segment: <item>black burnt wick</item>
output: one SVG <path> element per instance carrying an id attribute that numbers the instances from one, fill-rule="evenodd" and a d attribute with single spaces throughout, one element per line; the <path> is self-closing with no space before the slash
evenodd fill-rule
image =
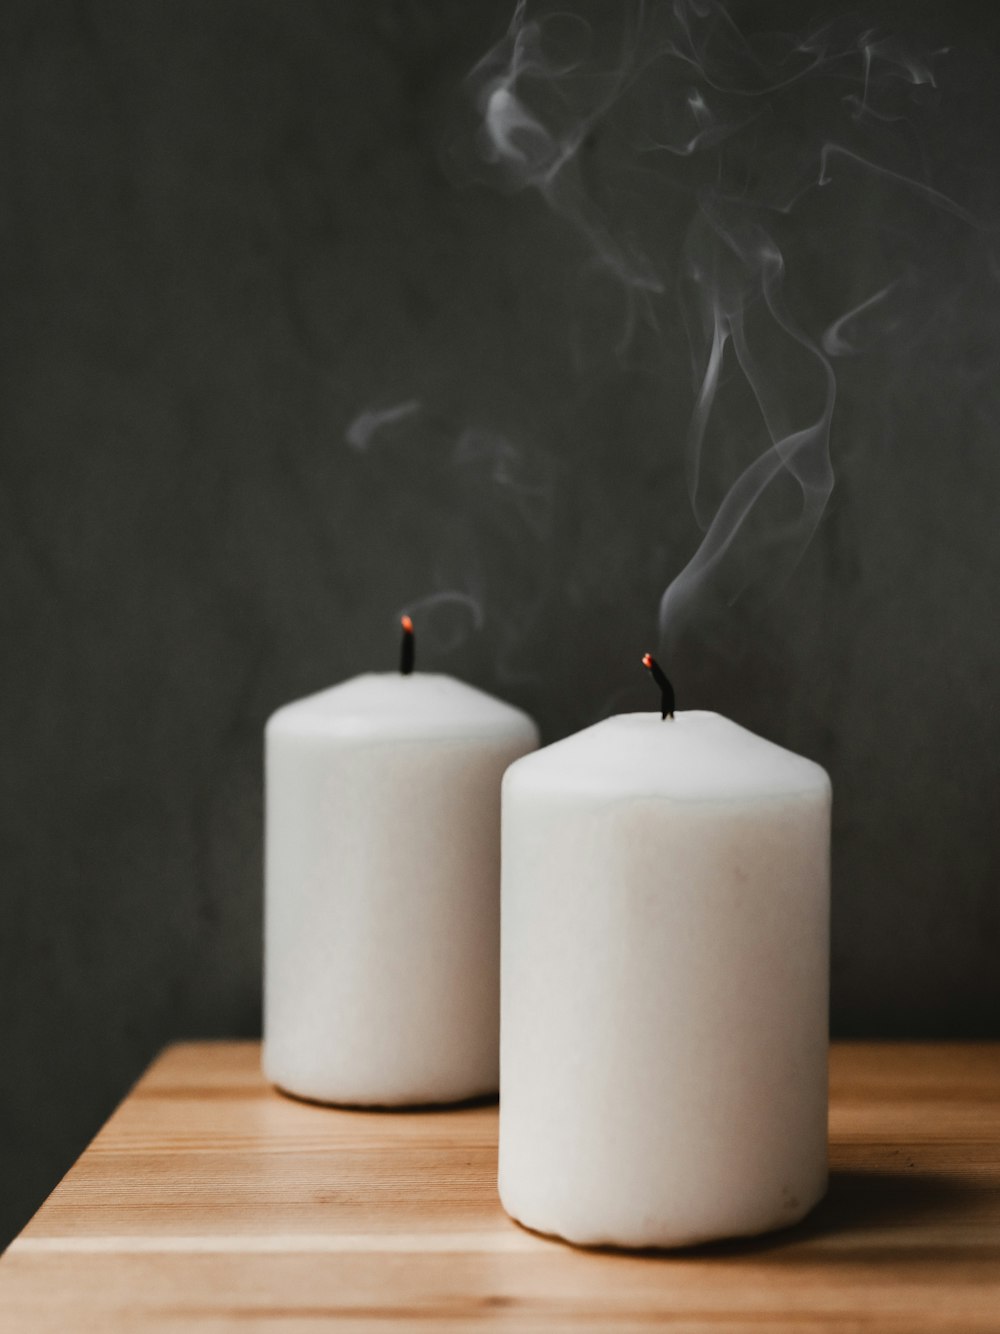
<path id="1" fill-rule="evenodd" d="M 649 670 L 661 693 L 661 719 L 674 718 L 675 704 L 675 699 L 673 687 L 662 669 L 649 652 L 642 657 L 642 664 Z"/>
<path id="2" fill-rule="evenodd" d="M 413 672 L 415 660 L 415 641 L 413 623 L 409 615 L 403 615 L 401 619 L 402 633 L 400 652 L 400 673 L 407 676 Z"/>

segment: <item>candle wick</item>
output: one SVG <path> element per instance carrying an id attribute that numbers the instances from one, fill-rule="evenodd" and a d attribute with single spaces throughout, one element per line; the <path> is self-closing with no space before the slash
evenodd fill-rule
<path id="1" fill-rule="evenodd" d="M 415 659 L 415 643 L 413 623 L 409 615 L 401 616 L 402 636 L 400 654 L 400 672 L 403 676 L 413 674 Z"/>
<path id="2" fill-rule="evenodd" d="M 651 654 L 647 652 L 642 659 L 642 663 L 650 672 L 661 693 L 661 720 L 674 719 L 675 703 L 675 698 L 672 685 L 662 669 Z"/>

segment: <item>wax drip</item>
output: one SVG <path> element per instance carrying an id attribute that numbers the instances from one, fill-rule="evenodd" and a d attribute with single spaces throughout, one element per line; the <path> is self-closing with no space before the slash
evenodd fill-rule
<path id="1" fill-rule="evenodd" d="M 663 671 L 651 654 L 647 652 L 642 659 L 642 663 L 651 673 L 661 693 L 661 719 L 674 718 L 675 700 L 673 687 Z"/>

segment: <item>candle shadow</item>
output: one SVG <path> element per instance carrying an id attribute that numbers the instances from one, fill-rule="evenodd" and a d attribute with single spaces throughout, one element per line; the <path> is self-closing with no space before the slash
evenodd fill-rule
<path id="1" fill-rule="evenodd" d="M 427 1113 L 440 1114 L 498 1105 L 498 1093 L 488 1093 L 457 1101 L 396 1104 L 335 1102 L 311 1097 L 290 1091 L 276 1084 L 271 1084 L 272 1091 L 292 1101 L 329 1110 L 365 1114 L 406 1116 Z"/>
<path id="2" fill-rule="evenodd" d="M 944 1214 L 954 1219 L 983 1208 L 990 1196 L 1000 1192 L 941 1174 L 916 1171 L 859 1171 L 832 1169 L 827 1194 L 805 1218 L 789 1226 L 751 1237 L 735 1238 L 686 1247 L 630 1249 L 607 1245 L 577 1247 L 585 1251 L 654 1260 L 688 1260 L 734 1258 L 769 1255 L 782 1260 L 816 1261 L 819 1252 L 808 1243 L 835 1236 L 840 1239 L 835 1247 L 821 1248 L 823 1263 L 839 1261 L 855 1263 L 869 1259 L 875 1264 L 890 1258 L 925 1265 L 928 1249 L 917 1236 L 907 1236 L 907 1230 L 922 1231 L 929 1220 L 939 1220 Z M 897 1234 L 889 1243 L 879 1235 L 891 1230 Z"/>
<path id="3" fill-rule="evenodd" d="M 808 1241 L 837 1236 L 844 1240 L 836 1250 L 824 1250 L 824 1260 L 836 1257 L 857 1261 L 861 1252 L 870 1250 L 873 1258 L 888 1254 L 878 1235 L 891 1230 L 903 1233 L 899 1238 L 899 1251 L 914 1250 L 914 1242 L 905 1238 L 908 1228 L 922 1229 L 928 1221 L 946 1215 L 955 1216 L 983 1203 L 984 1190 L 960 1179 L 913 1169 L 905 1171 L 859 1171 L 832 1169 L 827 1194 L 805 1218 L 787 1228 L 750 1238 L 734 1239 L 693 1248 L 693 1255 L 747 1255 L 781 1251 Z M 920 1251 L 920 1262 L 925 1262 L 926 1256 Z"/>

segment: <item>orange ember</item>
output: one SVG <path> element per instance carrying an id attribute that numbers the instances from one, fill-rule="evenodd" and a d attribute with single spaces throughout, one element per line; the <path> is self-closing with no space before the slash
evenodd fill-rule
<path id="1" fill-rule="evenodd" d="M 642 665 L 647 668 L 651 668 L 653 664 L 652 655 L 648 652 L 643 655 L 642 661 Z"/>
<path id="2" fill-rule="evenodd" d="M 401 621 L 402 629 L 408 633 L 413 633 L 413 623 L 411 618 L 408 614 L 401 617 Z"/>

